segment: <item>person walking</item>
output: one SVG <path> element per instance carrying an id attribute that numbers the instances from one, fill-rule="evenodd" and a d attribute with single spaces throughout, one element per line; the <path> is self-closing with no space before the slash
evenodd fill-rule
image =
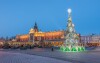
<path id="1" fill-rule="evenodd" d="M 51 50 L 54 51 L 54 50 L 53 46 Z"/>

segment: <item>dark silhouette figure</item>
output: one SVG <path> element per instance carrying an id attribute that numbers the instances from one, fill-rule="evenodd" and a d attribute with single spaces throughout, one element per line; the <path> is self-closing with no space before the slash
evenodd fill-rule
<path id="1" fill-rule="evenodd" d="M 54 50 L 53 46 L 51 50 L 54 51 Z"/>

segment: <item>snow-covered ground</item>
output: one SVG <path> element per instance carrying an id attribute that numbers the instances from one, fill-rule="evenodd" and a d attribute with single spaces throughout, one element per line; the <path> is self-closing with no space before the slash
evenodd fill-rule
<path id="1" fill-rule="evenodd" d="M 0 58 L 0 63 L 1 63 L 1 60 L 2 60 L 4 59 L 1 59 L 2 58 L 2 55 L 5 57 L 3 57 L 5 59 L 8 57 L 12 57 L 12 58 L 13 60 L 10 60 L 13 61 L 15 60 L 16 61 L 18 60 L 19 61 L 21 61 L 19 62 L 16 63 L 21 63 L 21 62 L 22 61 L 20 60 L 25 60 L 26 61 L 26 63 L 31 63 L 31 61 L 31 59 L 26 60 L 24 59 L 28 57 L 28 58 L 32 56 L 32 57 L 32 59 L 36 60 L 34 61 L 39 61 L 40 60 L 40 63 L 43 62 L 41 60 L 46 61 L 44 62 L 43 63 L 47 62 L 45 63 L 64 63 L 64 62 L 68 63 L 72 62 L 73 63 L 100 63 L 100 47 L 96 47 L 98 48 L 94 48 L 93 50 L 87 50 L 83 52 L 63 52 L 58 50 L 60 49 L 54 49 L 53 53 L 51 50 L 52 49 L 44 48 L 37 48 L 24 50 L 14 49 L 15 50 L 11 49 L 0 49 Z M 33 58 L 34 57 L 35 57 L 34 55 L 36 55 L 36 57 L 37 58 Z M 40 57 L 38 60 L 37 57 Z M 49 60 L 47 59 L 44 58 L 49 58 Z M 17 55 L 21 55 L 19 56 L 17 57 Z M 16 59 L 14 59 L 13 58 L 16 58 L 18 59 Z M 43 58 L 45 59 L 40 59 L 42 58 Z M 18 58 L 20 58 L 22 59 L 19 59 Z M 3 55 L 3 53 L 5 54 Z M 27 62 L 29 61 L 30 61 L 30 62 Z"/>
<path id="2" fill-rule="evenodd" d="M 71 62 L 60 60 L 51 58 L 38 56 L 25 54 L 17 53 L 6 52 L 0 51 L 0 63 L 71 63 Z"/>

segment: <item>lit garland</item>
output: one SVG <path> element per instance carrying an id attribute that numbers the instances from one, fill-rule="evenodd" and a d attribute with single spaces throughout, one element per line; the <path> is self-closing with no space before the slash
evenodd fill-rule
<path id="1" fill-rule="evenodd" d="M 64 52 L 80 52 L 85 51 L 85 47 L 81 46 L 71 47 L 73 48 L 67 47 L 62 46 L 61 48 L 60 46 L 60 50 Z"/>

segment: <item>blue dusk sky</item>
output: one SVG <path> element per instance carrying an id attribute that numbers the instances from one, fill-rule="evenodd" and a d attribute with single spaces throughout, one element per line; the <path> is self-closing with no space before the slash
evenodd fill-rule
<path id="1" fill-rule="evenodd" d="M 33 27 L 35 22 L 37 22 L 39 29 L 41 29 L 43 31 L 50 31 L 66 29 L 67 22 L 68 16 L 67 9 L 70 8 L 72 9 L 72 20 L 75 25 L 76 32 L 81 34 L 84 35 L 90 34 L 93 33 L 99 34 L 100 32 L 100 0 L 0 0 L 0 37 L 3 36 L 3 37 L 8 36 L 14 36 L 18 34 L 27 34 L 29 32 L 30 28 L 32 28 Z"/>

